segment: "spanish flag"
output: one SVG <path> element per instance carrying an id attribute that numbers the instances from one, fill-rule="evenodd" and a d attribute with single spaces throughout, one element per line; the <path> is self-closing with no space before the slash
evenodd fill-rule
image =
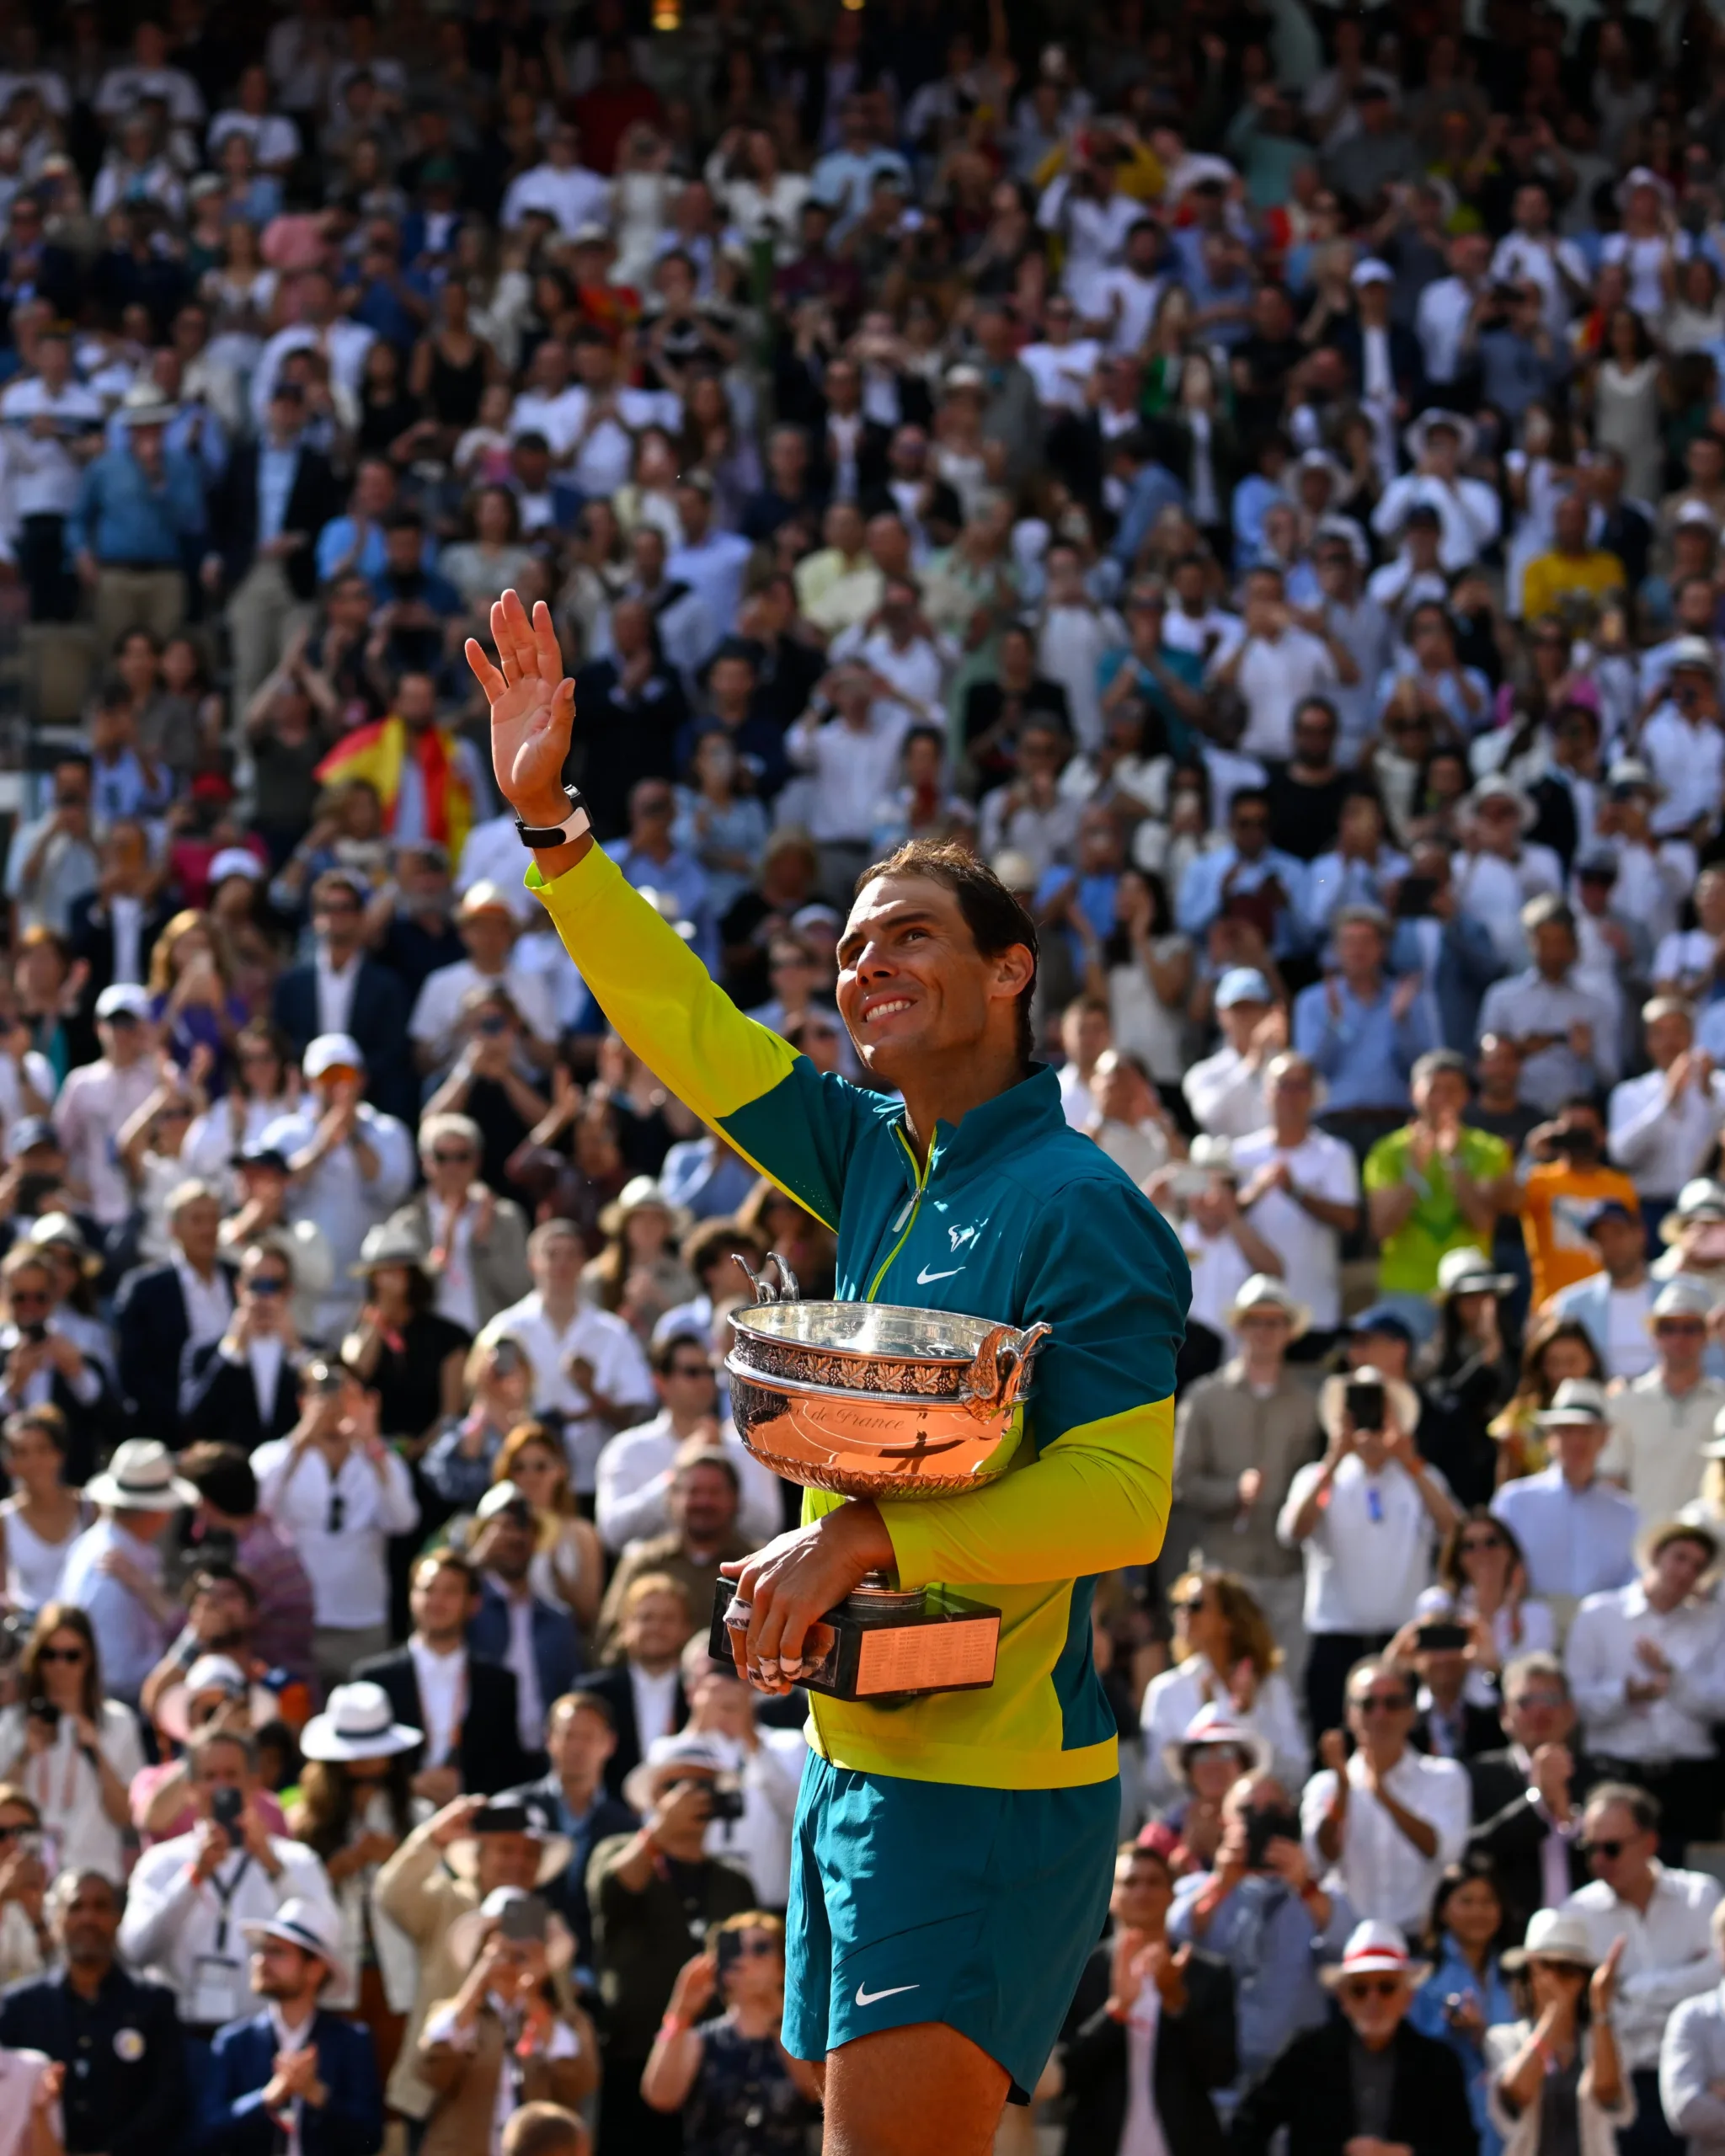
<path id="1" fill-rule="evenodd" d="M 435 725 L 412 737 L 399 716 L 392 715 L 350 732 L 334 747 L 316 768 L 315 776 L 324 785 L 360 780 L 368 782 L 379 795 L 387 829 L 393 833 L 404 760 L 411 754 L 419 766 L 425 808 L 425 835 L 445 845 L 453 862 L 457 859 L 473 820 L 473 804 L 458 757 L 453 752 L 453 734 Z"/>

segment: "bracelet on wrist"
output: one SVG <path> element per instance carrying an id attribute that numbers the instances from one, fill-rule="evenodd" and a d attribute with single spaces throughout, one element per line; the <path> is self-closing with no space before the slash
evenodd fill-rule
<path id="1" fill-rule="evenodd" d="M 667 2041 L 672 2041 L 686 2032 L 692 2025 L 683 2017 L 667 2011 L 661 2021 L 659 2031 L 660 2037 Z"/>

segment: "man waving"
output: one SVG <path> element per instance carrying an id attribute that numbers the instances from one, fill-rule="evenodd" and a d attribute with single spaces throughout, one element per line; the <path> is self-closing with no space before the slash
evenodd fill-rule
<path id="1" fill-rule="evenodd" d="M 803 1524 L 730 1571 L 752 1613 L 738 1658 L 758 1686 L 783 1690 L 801 1674 L 809 1630 L 874 1569 L 891 1569 L 905 1589 L 940 1583 L 1003 1612 L 994 1684 L 884 1708 L 817 1696 L 793 1854 L 784 2044 L 796 2057 L 825 2063 L 828 2148 L 868 2156 L 985 2156 L 1007 2095 L 1023 2100 L 1041 2072 L 1108 1905 L 1119 1812 L 1114 1724 L 1090 1657 L 1090 1598 L 1095 1575 L 1156 1556 L 1168 1509 L 1174 1368 L 1190 1287 L 1183 1253 L 1161 1215 L 1099 1149 L 1066 1126 L 1054 1075 L 1029 1061 L 1037 938 L 1032 920 L 986 868 L 953 846 L 913 842 L 863 876 L 839 944 L 839 1008 L 869 1075 L 903 1102 L 820 1074 L 780 1038 L 740 1016 L 677 936 L 593 843 L 579 796 L 562 784 L 574 703 L 546 606 L 528 614 L 511 590 L 491 611 L 498 664 L 470 640 L 466 654 L 490 702 L 494 771 L 536 859 L 528 877 L 597 1001 L 623 1039 L 708 1124 L 838 1235 L 838 1295 L 1049 1325 L 1012 1470 L 964 1498 L 871 1503 L 806 1493 Z"/>

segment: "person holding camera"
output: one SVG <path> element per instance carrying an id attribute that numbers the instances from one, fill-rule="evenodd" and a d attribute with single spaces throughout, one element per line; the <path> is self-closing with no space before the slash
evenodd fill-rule
<path id="1" fill-rule="evenodd" d="M 258 1748 L 250 1734 L 211 1724 L 192 1736 L 188 1746 L 196 1823 L 192 1831 L 147 1849 L 133 1872 L 119 1943 L 128 1967 L 152 1975 L 174 1989 L 190 2046 L 189 2063 L 195 2078 L 217 2030 L 245 2013 L 248 1995 L 243 1950 L 244 1924 L 273 1920 L 290 1900 L 313 1903 L 327 1913 L 333 1935 L 339 1936 L 340 1920 L 323 1865 L 311 1849 L 269 1833 L 259 1809 Z"/>
<path id="2" fill-rule="evenodd" d="M 506 1886 L 492 1891 L 478 1909 L 457 1921 L 449 1938 L 450 1957 L 467 1971 L 456 1995 L 433 2005 L 419 2037 L 416 2065 L 436 2095 L 421 2145 L 422 2156 L 499 2156 L 510 2116 L 525 2102 L 553 2102 L 573 2111 L 592 2093 L 598 2079 L 598 2049 L 593 2025 L 568 1992 L 566 1977 L 574 1942 L 538 1894 Z"/>
<path id="3" fill-rule="evenodd" d="M 1319 1396 L 1319 1420 L 1329 1439 L 1323 1456 L 1294 1476 L 1276 1529 L 1284 1545 L 1304 1550 L 1306 1580 L 1305 1620 L 1311 1643 L 1304 1686 L 1310 1726 L 1319 1733 L 1334 1728 L 1348 1672 L 1362 1656 L 1380 1652 L 1411 1614 L 1414 1598 L 1429 1583 L 1438 1541 L 1452 1529 L 1458 1512 L 1446 1481 L 1422 1457 L 1414 1438 L 1421 1407 L 1413 1387 L 1368 1364 L 1326 1380 Z"/>
<path id="4" fill-rule="evenodd" d="M 640 2084 L 642 2096 L 655 2112 L 682 2115 L 684 2156 L 720 2156 L 745 2144 L 754 2156 L 801 2156 L 822 2089 L 819 2069 L 789 2055 L 780 2040 L 784 1996 L 784 1926 L 781 1919 L 752 1908 L 727 1918 L 716 1927 L 708 1948 L 688 1961 L 680 1972 Z M 702 2020 L 715 1999 L 721 2006 L 716 2017 Z"/>
<path id="5" fill-rule="evenodd" d="M 1500 2156 L 1501 2139 L 1487 2116 L 1487 2080 L 1484 2045 L 1489 2030 L 1513 2017 L 1514 2004 L 1497 1951 L 1509 1931 L 1508 1909 L 1490 1861 L 1470 1850 L 1466 1856 L 1446 1867 L 1433 1901 L 1423 1943 L 1434 1967 L 1417 1993 L 1408 2018 L 1412 2025 L 1455 2051 L 1467 2079 L 1470 2106 L 1481 2140 L 1482 2156 Z"/>
<path id="6" fill-rule="evenodd" d="M 0 1780 L 29 1791 L 52 1842 L 56 1868 L 87 1865 L 120 1879 L 125 1871 L 124 1831 L 129 1823 L 129 1785 L 145 1762 L 136 1720 L 129 1707 L 104 1696 L 94 1634 L 86 1613 L 74 1604 L 52 1602 L 40 1611 L 19 1665 L 21 1705 L 0 1713 Z"/>
<path id="7" fill-rule="evenodd" d="M 1357 1913 L 1340 1888 L 1326 1889 L 1317 1882 L 1301 1840 L 1300 1818 L 1282 1784 L 1268 1774 L 1248 1774 L 1237 1780 L 1223 1801 L 1221 1839 L 1213 1868 L 1179 1880 L 1167 1925 L 1170 1940 L 1196 1945 L 1229 1964 L 1234 1974 L 1238 2076 L 1217 2099 L 1227 2109 L 1296 2035 L 1324 2024 L 1329 2008 L 1316 1972 L 1323 1962 L 1337 1959 L 1357 1921 Z"/>
<path id="8" fill-rule="evenodd" d="M 704 1946 L 709 1926 L 752 1908 L 757 1897 L 745 1873 L 728 1860 L 706 1854 L 707 1829 L 715 1817 L 740 1817 L 742 1794 L 729 1784 L 729 1754 L 709 1737 L 686 1732 L 656 1739 L 625 1786 L 625 1796 L 643 1817 L 639 1830 L 599 1843 L 589 1863 L 588 1884 L 606 2030 L 599 2128 L 600 2147 L 628 2148 L 633 2156 L 676 2156 L 683 2148 L 680 2122 L 651 2106 L 640 2089 L 659 2025 L 693 1945 Z"/>

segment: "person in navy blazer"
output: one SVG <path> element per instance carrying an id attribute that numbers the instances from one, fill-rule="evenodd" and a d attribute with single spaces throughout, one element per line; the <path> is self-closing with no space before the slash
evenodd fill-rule
<path id="1" fill-rule="evenodd" d="M 365 1055 L 367 1078 L 366 1097 L 377 1107 L 414 1124 L 419 1104 L 407 1049 L 408 1001 L 401 979 L 392 969 L 360 950 L 346 1028 Z M 344 870 L 319 875 L 311 891 L 312 919 L 320 945 L 344 969 L 360 944 L 364 907 L 369 894 L 363 883 Z M 276 980 L 271 1011 L 275 1022 L 288 1037 L 296 1059 L 302 1059 L 308 1043 L 324 1032 L 320 1018 L 316 958 L 285 971 Z"/>
<path id="2" fill-rule="evenodd" d="M 207 2156 L 270 2156 L 283 2145 L 286 2123 L 296 2120 L 301 2156 L 374 2156 L 382 2145 L 383 2104 L 370 2031 L 320 2007 L 319 1995 L 332 1978 L 346 1979 L 340 1916 L 331 1905 L 292 1897 L 267 1921 L 242 1927 L 251 1948 L 251 1988 L 265 2003 L 262 2011 L 218 2030 L 198 2090 L 197 2146 Z"/>
<path id="3" fill-rule="evenodd" d="M 471 1556 L 480 1574 L 481 1601 L 467 1627 L 467 1645 L 473 1654 L 508 1667 L 511 1641 L 510 1604 L 526 1598 L 531 1604 L 531 1639 L 540 1699 L 546 1708 L 569 1690 L 584 1667 L 579 1636 L 569 1614 L 532 1593 L 527 1575 L 536 1546 L 537 1524 L 531 1505 L 515 1485 L 501 1482 L 489 1491 L 477 1510 L 478 1530 Z M 544 1750 L 526 1753 L 530 1776 L 544 1772 L 547 1761 Z"/>
<path id="4" fill-rule="evenodd" d="M 156 1438 L 178 1450 L 181 1443 L 179 1380 L 181 1358 L 192 1332 L 181 1268 L 191 1267 L 200 1278 L 224 1282 L 230 1304 L 238 1278 L 235 1268 L 216 1257 L 222 1209 L 219 1198 L 210 1186 L 196 1185 L 170 1219 L 169 1227 L 175 1246 L 174 1261 L 163 1265 L 137 1267 L 122 1280 L 115 1305 L 119 1374 L 128 1434 Z"/>

